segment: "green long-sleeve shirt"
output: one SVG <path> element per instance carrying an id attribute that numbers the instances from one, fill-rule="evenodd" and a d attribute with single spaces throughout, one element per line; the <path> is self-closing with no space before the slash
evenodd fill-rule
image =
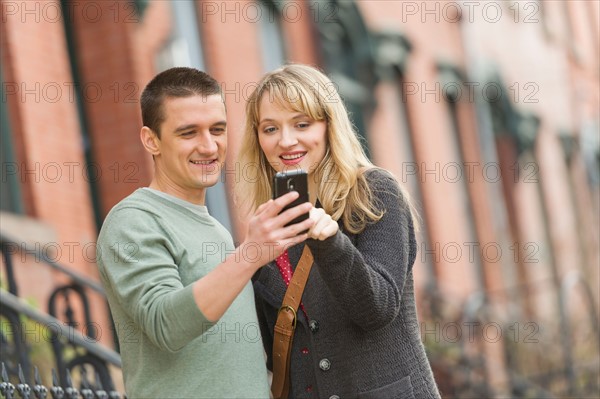
<path id="1" fill-rule="evenodd" d="M 255 310 L 252 286 L 249 282 L 217 323 L 209 322 L 195 304 L 191 284 L 211 271 L 234 250 L 233 240 L 227 230 L 208 214 L 206 208 L 167 198 L 148 189 L 139 189 L 110 210 L 98 238 L 98 265 L 102 282 L 105 287 L 121 350 L 125 388 L 129 398 L 269 398 L 269 390 L 260 331 Z"/>

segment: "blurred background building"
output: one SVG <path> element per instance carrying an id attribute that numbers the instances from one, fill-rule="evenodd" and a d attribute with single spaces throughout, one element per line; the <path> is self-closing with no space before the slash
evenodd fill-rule
<path id="1" fill-rule="evenodd" d="M 600 368 L 599 298 L 600 104 L 600 2 L 596 0 L 546 1 L 255 0 L 198 1 L 2 1 L 1 46 L 1 235 L 2 253 L 0 339 L 1 358 L 12 381 L 17 381 L 18 364 L 23 365 L 23 378 L 33 384 L 33 366 L 39 366 L 45 385 L 52 367 L 66 385 L 65 368 L 94 384 L 122 390 L 114 331 L 96 272 L 95 239 L 105 216 L 116 203 L 151 180 L 152 162 L 138 141 L 141 119 L 138 96 L 154 74 L 173 66 L 193 66 L 207 71 L 221 82 L 227 101 L 229 141 L 228 161 L 220 183 L 208 192 L 208 209 L 241 241 L 247 225 L 232 199 L 232 186 L 249 171 L 235 162 L 243 127 L 245 102 L 262 74 L 290 61 L 316 65 L 334 79 L 373 163 L 392 171 L 414 197 L 422 218 L 418 256 L 414 268 L 422 335 L 443 397 L 598 397 Z"/>

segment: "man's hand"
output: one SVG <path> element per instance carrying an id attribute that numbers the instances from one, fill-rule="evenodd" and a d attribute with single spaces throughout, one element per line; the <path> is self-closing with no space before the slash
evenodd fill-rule
<path id="1" fill-rule="evenodd" d="M 304 203 L 279 214 L 286 205 L 298 198 L 298 192 L 290 192 L 274 200 L 270 200 L 260 205 L 249 220 L 248 227 L 248 233 L 245 240 L 240 246 L 243 254 L 247 250 L 251 253 L 255 253 L 258 258 L 257 262 L 262 266 L 273 260 L 288 248 L 308 239 L 308 234 L 303 232 L 308 230 L 316 223 L 311 217 L 301 222 L 285 227 L 285 225 L 297 217 L 310 211 L 314 207 L 309 203 Z"/>

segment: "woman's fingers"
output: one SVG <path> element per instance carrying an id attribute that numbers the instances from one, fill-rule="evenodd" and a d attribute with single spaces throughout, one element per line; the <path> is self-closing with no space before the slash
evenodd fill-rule
<path id="1" fill-rule="evenodd" d="M 338 225 L 335 221 L 331 221 L 333 222 L 329 224 L 320 232 L 318 240 L 324 240 L 336 234 L 339 229 Z"/>
<path id="2" fill-rule="evenodd" d="M 339 228 L 337 222 L 332 219 L 322 208 L 313 208 L 310 213 L 310 218 L 315 221 L 314 225 L 310 230 L 308 234 L 311 238 L 319 240 L 323 240 L 335 234 Z"/>

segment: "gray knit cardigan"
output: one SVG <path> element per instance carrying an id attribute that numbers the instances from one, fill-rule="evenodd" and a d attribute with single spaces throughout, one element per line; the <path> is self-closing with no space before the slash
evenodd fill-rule
<path id="1" fill-rule="evenodd" d="M 353 398 L 368 399 L 409 398 L 441 398 L 421 340 L 415 304 L 412 267 L 416 254 L 415 234 L 409 208 L 403 199 L 396 181 L 385 171 L 374 169 L 366 173 L 378 207 L 386 212 L 377 223 L 369 224 L 361 234 L 354 235 L 341 231 L 324 241 L 307 240 L 315 259 L 302 299 L 306 314 L 299 310 L 291 358 L 291 398 Z M 272 368 L 271 358 L 274 323 L 287 288 L 274 261 L 260 270 L 254 277 L 256 304 L 265 347 L 268 357 L 268 368 Z M 292 265 L 297 265 L 304 243 L 289 249 L 289 254 Z"/>

